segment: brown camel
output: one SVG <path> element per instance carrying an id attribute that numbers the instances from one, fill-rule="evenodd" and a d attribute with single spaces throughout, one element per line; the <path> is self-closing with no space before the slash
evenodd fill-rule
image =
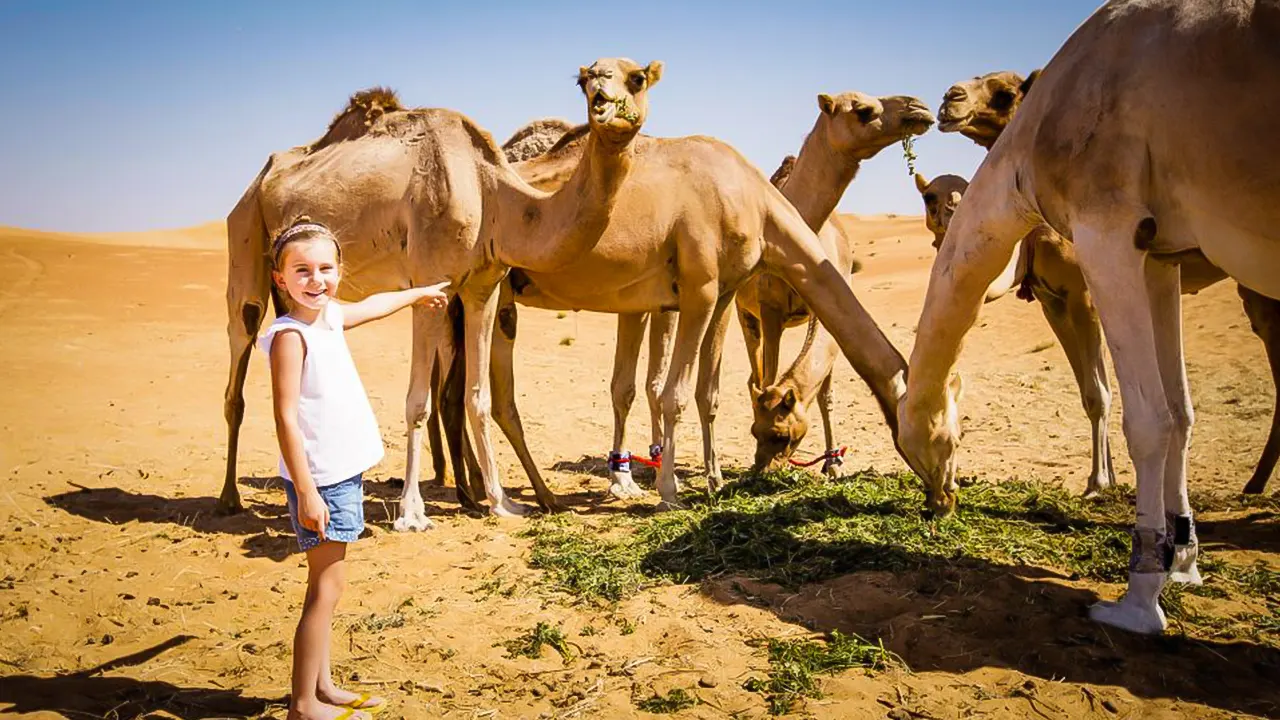
<path id="1" fill-rule="evenodd" d="M 961 434 L 955 393 L 948 388 L 964 336 L 976 320 L 989 285 L 1007 266 L 1024 236 L 1038 224 L 1047 224 L 1071 242 L 1111 350 L 1124 404 L 1123 426 L 1137 477 L 1137 511 L 1127 591 L 1120 602 L 1099 602 L 1089 612 L 1096 621 L 1141 633 L 1162 633 L 1167 622 L 1158 600 L 1166 581 L 1199 583 L 1198 546 L 1187 487 L 1186 462 L 1194 417 L 1183 354 L 1181 303 L 1183 279 L 1191 267 L 1196 276 L 1214 270 L 1267 297 L 1280 299 L 1280 204 L 1280 149 L 1270 128 L 1280 109 L 1280 4 L 1273 0 L 1111 0 L 1080 26 L 1053 57 L 978 171 L 951 222 L 932 271 L 911 360 L 907 393 L 900 405 L 899 450 L 925 482 L 928 508 L 952 512 L 957 498 L 955 451 Z M 1224 92 L 1240 101 L 1223 103 Z"/>
<path id="2" fill-rule="evenodd" d="M 988 289 L 987 302 L 1017 288 L 1019 298 L 1039 300 L 1043 312 L 1069 359 L 1093 433 L 1093 466 L 1087 483 L 1086 496 L 1114 484 L 1114 475 L 1107 427 L 1111 398 L 1104 358 L 1100 321 L 1070 242 L 1046 225 L 1039 225 L 1025 238 L 1011 267 Z M 939 112 L 943 132 L 957 132 L 989 150 L 1008 125 L 1040 72 L 1035 70 L 1026 80 L 1014 72 L 1002 71 L 954 85 L 947 92 Z M 1255 334 L 1263 341 L 1277 390 L 1271 427 L 1262 455 L 1250 480 L 1243 489 L 1247 493 L 1262 493 L 1280 458 L 1280 304 L 1241 285 L 1237 288 Z M 960 177 L 945 174 L 929 182 L 917 174 L 916 182 L 926 205 L 926 223 L 935 236 L 934 248 L 939 246 L 948 220 L 968 184 Z M 1180 276 L 1183 294 L 1194 294 L 1224 277 L 1215 268 L 1185 262 Z"/>
<path id="3" fill-rule="evenodd" d="M 661 77 L 661 62 L 642 67 L 627 59 L 603 59 L 579 70 L 578 83 L 586 99 L 590 132 L 581 161 L 559 192 L 549 193 L 530 187 L 512 170 L 489 134 L 459 113 L 442 109 L 401 110 L 389 92 L 358 93 L 317 143 L 273 155 L 228 217 L 229 267 L 228 302 L 231 367 L 225 409 L 229 432 L 227 472 L 220 506 L 227 511 L 240 507 L 234 475 L 238 432 L 243 415 L 243 384 L 254 337 L 265 315 L 270 286 L 267 260 L 270 237 L 293 217 L 304 213 L 332 227 L 343 245 L 346 297 L 449 279 L 465 313 L 467 354 L 465 407 L 473 429 L 479 461 L 486 474 L 491 513 L 517 515 L 526 509 L 507 498 L 498 482 L 488 434 L 489 397 L 488 360 L 499 283 L 511 266 L 552 272 L 586 252 L 608 227 L 621 188 L 634 163 L 635 138 L 647 114 L 647 91 Z M 444 316 L 415 308 L 413 320 L 413 365 L 406 405 L 410 449 L 419 447 L 437 361 L 452 352 Z M 429 528 L 417 482 L 405 482 L 396 529 Z M 419 454 L 411 451 L 405 477 L 417 478 Z M 554 505 L 554 496 L 544 487 L 536 488 L 541 503 Z"/>
<path id="4" fill-rule="evenodd" d="M 900 380 L 897 353 L 852 294 L 847 281 L 849 265 L 835 266 L 806 222 L 818 225 L 833 210 L 840 193 L 829 191 L 802 214 L 734 149 L 708 137 L 661 139 L 642 137 L 637 140 L 637 162 L 624 188 L 610 228 L 594 249 L 557 273 L 512 272 L 511 284 L 518 303 L 548 309 L 590 310 L 634 316 L 648 312 L 680 310 L 668 375 L 662 386 L 663 453 L 658 485 L 663 507 L 676 504 L 674 427 L 685 404 L 695 358 L 701 353 L 697 396 L 705 433 L 715 416 L 720 359 L 729 303 L 737 287 L 760 271 L 779 273 L 793 285 L 838 342 L 890 416 Z M 874 98 L 852 92 L 819 100 L 824 109 L 817 126 L 835 154 L 860 156 L 876 137 L 883 147 L 928 129 L 934 119 L 917 99 L 900 97 Z M 527 451 L 518 422 L 510 369 L 502 381 L 496 367 L 512 353 L 494 348 L 495 416 L 509 413 L 505 430 L 523 461 Z M 618 357 L 636 357 L 640 335 L 636 333 L 632 344 L 620 336 Z M 511 343 L 512 339 L 495 333 L 495 344 Z M 717 470 L 713 454 L 707 468 Z M 634 359 L 627 370 L 634 377 Z"/>

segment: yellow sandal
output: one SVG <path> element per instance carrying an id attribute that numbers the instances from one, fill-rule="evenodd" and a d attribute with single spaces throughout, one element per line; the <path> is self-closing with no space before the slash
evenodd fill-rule
<path id="1" fill-rule="evenodd" d="M 377 704 L 366 706 L 365 704 L 374 697 L 367 693 L 361 693 L 354 700 L 337 706 L 351 709 L 353 711 L 361 711 L 372 714 L 381 711 L 387 704 L 385 700 Z M 335 720 L 342 720 L 350 715 L 344 715 Z"/>

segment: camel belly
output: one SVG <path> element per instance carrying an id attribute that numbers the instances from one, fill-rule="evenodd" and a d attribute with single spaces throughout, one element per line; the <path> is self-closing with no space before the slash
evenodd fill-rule
<path id="1" fill-rule="evenodd" d="M 580 261 L 566 271 L 548 274 L 513 272 L 512 283 L 518 303 L 534 307 L 562 310 L 582 310 L 611 313 L 645 312 L 677 309 L 678 298 L 672 266 L 664 263 L 655 268 L 627 263 Z"/>

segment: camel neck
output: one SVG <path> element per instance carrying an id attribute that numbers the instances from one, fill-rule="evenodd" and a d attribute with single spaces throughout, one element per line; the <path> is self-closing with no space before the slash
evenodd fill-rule
<path id="1" fill-rule="evenodd" d="M 629 173 L 634 155 L 634 135 L 619 141 L 604 140 L 593 132 L 588 139 L 582 157 L 569 180 L 556 192 L 548 194 L 530 188 L 510 169 L 504 167 L 502 190 L 504 196 L 499 204 L 499 241 L 495 250 L 499 260 L 507 266 L 538 272 L 553 272 L 563 267 L 594 248 L 608 226 L 621 187 Z"/>
<path id="2" fill-rule="evenodd" d="M 828 331 L 819 323 L 811 319 L 817 326 L 812 330 L 813 337 L 807 341 L 792 365 L 780 376 L 776 384 L 780 386 L 793 388 L 806 405 L 811 404 L 823 382 L 830 373 L 840 349 L 838 344 Z"/>
<path id="3" fill-rule="evenodd" d="M 789 177 L 782 189 L 783 194 L 800 213 L 809 227 L 816 232 L 832 213 L 860 168 L 860 161 L 832 148 L 828 136 L 829 121 L 825 114 L 820 117 L 804 143 Z"/>

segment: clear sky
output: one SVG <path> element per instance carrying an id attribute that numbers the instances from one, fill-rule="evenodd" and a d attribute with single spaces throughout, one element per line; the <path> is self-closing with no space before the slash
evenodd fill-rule
<path id="1" fill-rule="evenodd" d="M 224 218 L 272 152 L 316 139 L 353 91 L 376 84 L 392 86 L 410 106 L 450 107 L 468 114 L 501 141 L 528 120 L 551 115 L 582 122 L 586 110 L 574 82 L 578 66 L 609 55 L 666 62 L 664 78 L 652 91 L 646 132 L 659 136 L 711 134 L 733 145 L 769 175 L 787 153 L 795 153 L 817 115 L 816 94 L 846 90 L 919 96 L 935 111 L 948 85 L 993 70 L 1027 72 L 1044 64 L 1100 0 L 861 0 L 813 1 L 495 3 L 477 2 L 288 2 L 281 0 L 161 1 L 0 0 L 0 210 L 0 224 L 66 231 L 124 231 L 186 226 Z M 865 165 L 839 207 L 848 212 L 922 212 L 900 149 L 895 145 Z M 917 141 L 918 169 L 929 177 L 946 171 L 971 176 L 983 156 L 967 139 L 934 131 Z"/>

